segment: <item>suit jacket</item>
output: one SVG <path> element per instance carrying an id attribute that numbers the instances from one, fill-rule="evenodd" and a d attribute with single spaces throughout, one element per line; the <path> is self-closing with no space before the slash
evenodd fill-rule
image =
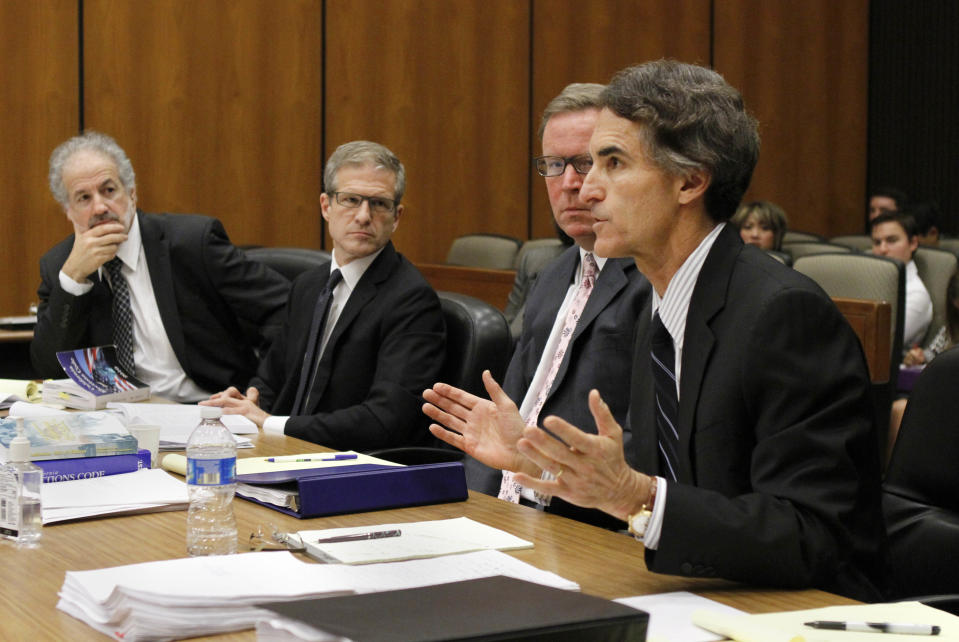
<path id="1" fill-rule="evenodd" d="M 741 242 L 736 230 L 727 225 L 709 252 L 693 292 L 687 320 L 680 378 L 678 483 L 669 482 L 658 550 L 646 550 L 646 565 L 653 571 L 691 576 L 718 577 L 758 584 L 796 588 L 811 586 L 865 600 L 878 598 L 883 541 L 880 501 L 878 442 L 865 360 L 857 337 L 827 296 L 809 279 Z M 633 437 L 626 454 L 632 465 L 645 473 L 659 473 L 649 334 L 651 311 L 646 309 L 638 329 L 631 406 Z"/>
<path id="2" fill-rule="evenodd" d="M 445 357 L 445 326 L 438 297 L 413 265 L 388 244 L 363 275 L 344 306 L 321 357 L 305 414 L 288 418 L 284 433 L 337 449 L 367 449 L 423 443 L 430 439 L 422 409 L 421 392 L 437 380 Z M 272 346 L 252 383 L 260 389 L 260 405 L 273 414 L 289 415 L 294 402 L 315 305 L 330 272 L 329 264 L 304 273 L 294 281 L 282 332 Z"/>
<path id="3" fill-rule="evenodd" d="M 186 374 L 205 390 L 218 391 L 233 385 L 243 388 L 256 371 L 257 361 L 253 347 L 265 347 L 279 328 L 283 306 L 289 291 L 289 281 L 262 264 L 249 260 L 231 243 L 221 223 L 212 217 L 183 214 L 153 214 L 137 212 L 137 221 L 161 319 L 173 351 Z M 41 377 L 64 377 L 55 353 L 59 351 L 113 343 L 112 296 L 109 286 L 95 272 L 87 278 L 95 283 L 91 291 L 77 298 L 61 289 L 58 275 L 74 244 L 73 234 L 46 253 L 40 260 L 41 284 L 38 290 L 38 319 L 31 347 L 32 363 Z"/>
<path id="4" fill-rule="evenodd" d="M 627 418 L 635 325 L 640 312 L 648 304 L 651 290 L 648 280 L 639 273 L 632 259 L 607 259 L 597 279 L 539 416 L 540 422 L 550 415 L 558 415 L 586 432 L 597 433 L 596 426 L 588 407 L 588 392 L 594 388 L 598 389 L 618 421 L 628 430 Z M 574 245 L 542 271 L 531 289 L 527 303 L 523 331 L 504 378 L 504 390 L 519 406 L 526 395 L 541 358 L 558 313 L 579 263 L 579 247 Z M 598 511 L 584 510 L 554 497 L 548 511 L 607 527 L 622 528 L 624 524 Z M 497 490 L 500 481 L 494 479 Z"/>

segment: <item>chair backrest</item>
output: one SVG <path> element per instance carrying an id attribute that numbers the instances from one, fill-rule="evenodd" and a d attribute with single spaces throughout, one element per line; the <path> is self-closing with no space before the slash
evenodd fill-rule
<path id="1" fill-rule="evenodd" d="M 558 238 L 542 238 L 538 239 L 534 239 L 523 242 L 514 260 L 513 268 L 518 270 L 527 254 L 535 253 L 538 260 L 542 260 L 544 263 L 562 254 L 566 247 Z"/>
<path id="2" fill-rule="evenodd" d="M 866 252 L 872 250 L 872 238 L 868 235 L 844 235 L 830 238 L 829 242 L 833 244 L 843 245 L 852 249 Z"/>
<path id="3" fill-rule="evenodd" d="M 883 506 L 889 542 L 889 559 L 895 597 L 948 593 L 955 593 L 959 572 L 959 508 L 959 431 L 956 426 L 959 408 L 959 349 L 953 348 L 939 355 L 928 364 L 917 380 L 904 414 L 883 485 Z"/>
<path id="4" fill-rule="evenodd" d="M 792 257 L 787 253 L 782 251 L 772 250 L 764 250 L 768 255 L 777 260 L 785 265 L 790 266 L 792 265 Z"/>
<path id="5" fill-rule="evenodd" d="M 493 269 L 499 269 L 506 270 L 513 269 L 515 259 L 521 245 L 519 240 L 509 236 L 494 234 L 471 234 L 458 237 L 453 242 L 448 252 L 446 264 Z"/>
<path id="6" fill-rule="evenodd" d="M 796 242 L 783 243 L 782 250 L 790 255 L 794 263 L 798 259 L 802 257 L 815 254 L 845 252 L 853 252 L 850 248 L 845 246 L 832 244 L 825 241 L 796 241 Z"/>
<path id="7" fill-rule="evenodd" d="M 939 242 L 939 248 L 953 252 L 955 254 L 959 255 L 959 238 L 944 237 L 940 237 Z"/>
<path id="8" fill-rule="evenodd" d="M 857 335 L 863 347 L 869 369 L 870 379 L 873 383 L 887 383 L 890 375 L 891 343 L 892 339 L 891 326 L 891 304 L 886 301 L 880 301 L 832 297 L 833 301 Z"/>
<path id="9" fill-rule="evenodd" d="M 258 247 L 245 250 L 246 255 L 251 259 L 264 263 L 292 281 L 303 272 L 322 265 L 330 261 L 331 257 L 330 253 L 322 250 L 291 247 Z"/>
<path id="10" fill-rule="evenodd" d="M 946 291 L 949 281 L 957 269 L 957 256 L 949 251 L 926 247 L 920 247 L 916 252 L 913 258 L 917 268 L 918 275 L 929 292 L 933 305 L 933 315 L 932 320 L 922 341 L 922 346 L 928 346 L 939 330 L 946 322 L 947 300 Z"/>
<path id="11" fill-rule="evenodd" d="M 495 379 L 501 381 L 509 361 L 512 341 L 508 323 L 500 310 L 485 302 L 470 296 L 452 292 L 438 291 L 447 330 L 447 351 L 441 380 L 483 398 L 487 396 L 481 377 L 483 370 L 489 369 Z"/>
<path id="12" fill-rule="evenodd" d="M 822 241 L 826 239 L 822 236 L 817 234 L 788 229 L 784 232 L 783 243 L 787 243 L 799 241 Z"/>
<path id="13" fill-rule="evenodd" d="M 891 342 L 889 382 L 895 383 L 901 358 L 904 318 L 905 281 L 903 264 L 893 259 L 862 253 L 842 253 L 806 255 L 794 261 L 794 269 L 808 276 L 818 283 L 830 297 L 886 301 L 891 307 L 890 330 Z"/>

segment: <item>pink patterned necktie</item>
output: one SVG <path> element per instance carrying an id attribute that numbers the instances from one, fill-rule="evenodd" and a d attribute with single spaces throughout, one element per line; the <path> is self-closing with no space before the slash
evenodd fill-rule
<path id="1" fill-rule="evenodd" d="M 586 253 L 584 257 L 582 279 L 567 312 L 560 340 L 551 361 L 549 370 L 538 391 L 535 402 L 526 418 L 526 425 L 537 425 L 538 418 L 548 396 L 578 322 L 581 317 L 593 287 L 598 269 L 597 264 L 592 253 Z M 521 486 L 515 482 L 513 472 L 504 470 L 498 498 L 515 503 L 519 502 Z"/>

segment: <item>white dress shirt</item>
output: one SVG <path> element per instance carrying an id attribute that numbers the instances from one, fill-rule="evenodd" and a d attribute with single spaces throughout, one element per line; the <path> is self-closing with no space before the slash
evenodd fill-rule
<path id="1" fill-rule="evenodd" d="M 183 370 L 174 352 L 161 319 L 146 259 L 136 214 L 134 213 L 127 238 L 118 248 L 117 256 L 122 262 L 121 271 L 129 286 L 131 310 L 133 317 L 135 376 L 149 385 L 152 393 L 179 402 L 195 402 L 209 397 L 210 393 L 197 385 Z M 77 283 L 61 270 L 59 274 L 60 285 L 66 292 L 81 297 L 93 288 L 93 282 Z M 98 269 L 99 277 L 109 283 L 108 271 L 102 267 Z"/>
<path id="2" fill-rule="evenodd" d="M 914 261 L 910 260 L 905 267 L 905 310 L 903 351 L 906 352 L 915 345 L 920 345 L 932 320 L 933 314 L 933 305 L 928 291 L 918 274 L 918 270 Z"/>

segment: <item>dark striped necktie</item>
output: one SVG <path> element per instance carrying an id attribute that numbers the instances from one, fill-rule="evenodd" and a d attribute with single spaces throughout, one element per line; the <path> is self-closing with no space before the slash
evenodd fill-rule
<path id="1" fill-rule="evenodd" d="M 317 368 L 320 356 L 321 338 L 332 299 L 332 293 L 343 276 L 338 268 L 331 273 L 325 286 L 318 297 L 314 311 L 306 352 L 304 356 L 296 397 L 292 407 L 291 416 L 303 414 L 308 404 L 309 394 Z"/>
<path id="2" fill-rule="evenodd" d="M 678 421 L 678 407 L 677 384 L 675 373 L 675 352 L 673 340 L 657 312 L 654 316 L 652 326 L 651 353 L 651 364 L 655 385 L 656 411 L 656 420 L 660 461 L 663 477 L 677 481 L 676 465 L 678 461 L 679 438 L 677 429 Z"/>
<path id="3" fill-rule="evenodd" d="M 135 376 L 133 322 L 129 286 L 121 271 L 122 262 L 117 256 L 104 264 L 110 277 L 110 284 L 113 292 L 112 309 L 114 342 L 116 346 L 119 364 L 129 377 Z"/>

